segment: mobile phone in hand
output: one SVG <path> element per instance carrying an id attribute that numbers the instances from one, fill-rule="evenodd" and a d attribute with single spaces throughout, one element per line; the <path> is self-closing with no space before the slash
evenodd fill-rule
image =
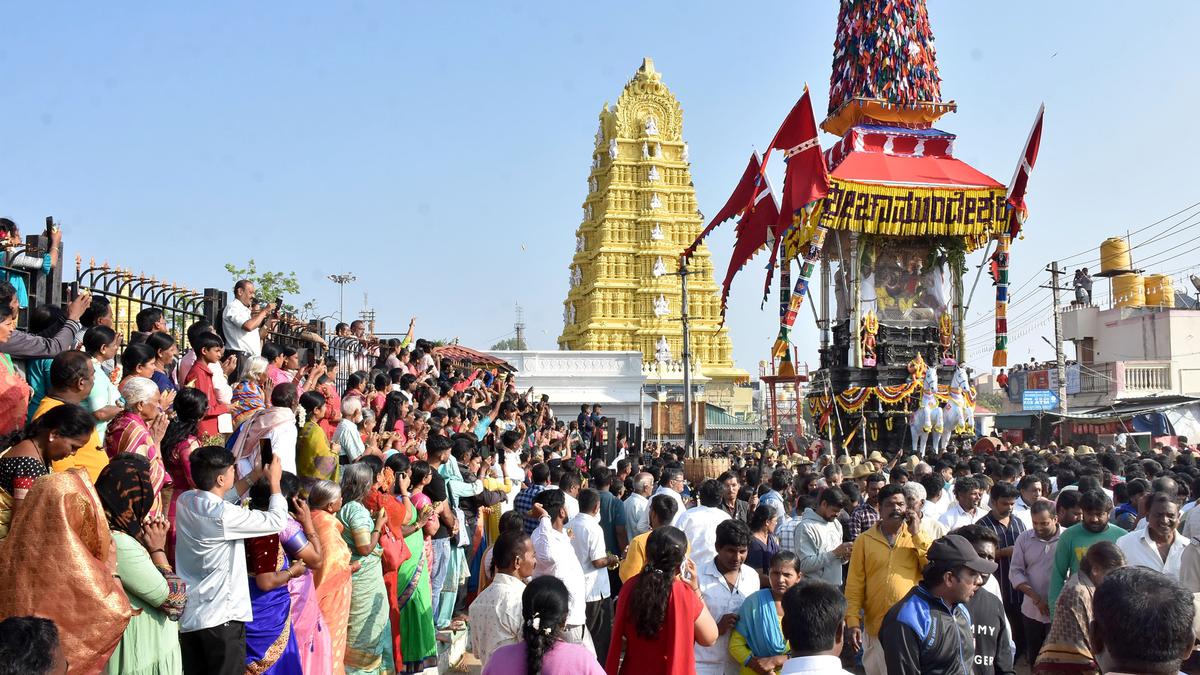
<path id="1" fill-rule="evenodd" d="M 261 462 L 264 468 L 270 466 L 273 461 L 273 451 L 271 441 L 269 438 L 262 438 L 259 442 Z"/>

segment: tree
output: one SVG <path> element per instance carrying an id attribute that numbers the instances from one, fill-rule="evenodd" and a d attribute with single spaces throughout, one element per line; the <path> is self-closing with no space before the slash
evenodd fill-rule
<path id="1" fill-rule="evenodd" d="M 1006 399 L 1002 391 L 993 391 L 995 392 L 981 393 L 977 395 L 976 401 L 991 410 L 998 413 L 1002 411 Z"/>
<path id="2" fill-rule="evenodd" d="M 511 337 L 495 343 L 491 347 L 492 350 L 521 350 L 522 346 L 516 337 Z"/>
<path id="3" fill-rule="evenodd" d="M 290 296 L 299 295 L 301 291 L 296 272 L 258 272 L 255 260 L 250 258 L 245 268 L 240 268 L 229 262 L 223 266 L 231 275 L 234 283 L 245 278 L 255 284 L 257 296 L 265 303 L 274 302 L 276 298 L 285 300 L 281 308 L 282 311 L 292 314 L 299 314 L 302 318 L 315 311 L 315 300 L 310 300 L 298 309 L 285 301 Z"/>

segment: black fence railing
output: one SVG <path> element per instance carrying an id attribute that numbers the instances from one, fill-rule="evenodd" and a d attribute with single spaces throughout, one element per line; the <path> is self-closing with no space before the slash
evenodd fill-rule
<path id="1" fill-rule="evenodd" d="M 209 288 L 202 291 L 197 291 L 118 267 L 112 267 L 105 263 L 97 265 L 94 260 L 84 269 L 81 259 L 76 258 L 76 288 L 87 288 L 94 296 L 105 297 L 111 306 L 114 330 L 127 338 L 138 329 L 136 321 L 139 313 L 147 309 L 157 309 L 161 311 L 168 330 L 176 339 L 181 349 L 186 349 L 186 331 L 188 326 L 200 319 L 206 319 L 215 325 L 219 324 L 226 297 L 225 291 Z"/>

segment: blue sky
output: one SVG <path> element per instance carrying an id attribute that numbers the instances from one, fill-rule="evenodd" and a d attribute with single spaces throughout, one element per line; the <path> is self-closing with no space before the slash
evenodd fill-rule
<path id="1" fill-rule="evenodd" d="M 648 54 L 682 103 L 700 209 L 713 214 L 726 198 L 753 147 L 762 148 L 808 81 L 819 112 L 825 108 L 837 2 L 770 2 L 148 3 L 7 3 L 0 10 L 6 36 L 0 47 L 0 211 L 32 231 L 51 213 L 64 222 L 69 260 L 77 251 L 194 287 L 229 285 L 221 264 L 255 258 L 261 268 L 298 271 L 305 299 L 315 297 L 326 314 L 337 310 L 337 290 L 324 276 L 353 270 L 360 280 L 347 291 L 348 312 L 368 292 L 383 331 L 403 329 L 409 315 L 418 315 L 420 333 L 485 347 L 511 333 L 515 302 L 524 307 L 531 348 L 554 348 L 589 168 L 596 117 Z M 1014 281 L 1019 285 L 1055 257 L 1076 253 L 1200 201 L 1194 166 L 1200 143 L 1186 123 L 1198 106 L 1192 29 L 1200 18 L 1200 4 L 1177 1 L 1145 12 L 1117 2 L 929 2 L 945 96 L 961 107 L 937 126 L 958 134 L 957 156 L 1006 183 L 1040 101 L 1048 105 L 1045 135 L 1029 198 L 1033 216 L 1013 252 Z M 759 310 L 762 267 L 756 261 L 735 281 L 728 320 L 739 365 L 752 371 L 766 354 L 777 326 L 773 309 Z M 1012 347 L 1013 360 L 1051 354 L 1038 335 L 1051 333 L 1048 305 L 1033 297 L 1012 313 L 1030 312 Z M 1143 250 L 1189 252 L 1196 231 L 1182 231 Z M 990 332 L 972 328 L 973 365 L 990 363 Z M 711 238 L 717 267 L 723 270 L 732 242 L 731 224 Z M 815 363 L 815 336 L 810 319 L 796 335 L 803 358 Z M 986 280 L 973 300 L 972 317 L 992 305 Z M 1187 253 L 1153 270 L 1171 272 L 1193 264 Z"/>

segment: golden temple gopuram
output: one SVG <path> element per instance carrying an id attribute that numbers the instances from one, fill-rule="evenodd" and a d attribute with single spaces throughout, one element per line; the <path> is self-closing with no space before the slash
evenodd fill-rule
<path id="1" fill-rule="evenodd" d="M 682 135 L 682 108 L 647 57 L 613 106 L 606 104 L 600 113 L 582 222 L 576 233 L 576 250 L 570 266 L 570 289 L 564 304 L 564 329 L 558 341 L 562 350 L 641 350 L 649 383 L 676 383 L 681 379 L 682 329 L 680 318 L 681 283 L 677 273 L 680 252 L 695 240 L 703 226 L 690 173 L 688 147 Z M 749 389 L 743 396 L 736 384 L 748 381 L 748 373 L 733 367 L 730 337 L 720 323 L 720 300 L 708 246 L 701 245 L 690 260 L 688 281 L 692 368 L 706 388 L 706 400 L 727 409 L 737 409 L 749 402 Z"/>

